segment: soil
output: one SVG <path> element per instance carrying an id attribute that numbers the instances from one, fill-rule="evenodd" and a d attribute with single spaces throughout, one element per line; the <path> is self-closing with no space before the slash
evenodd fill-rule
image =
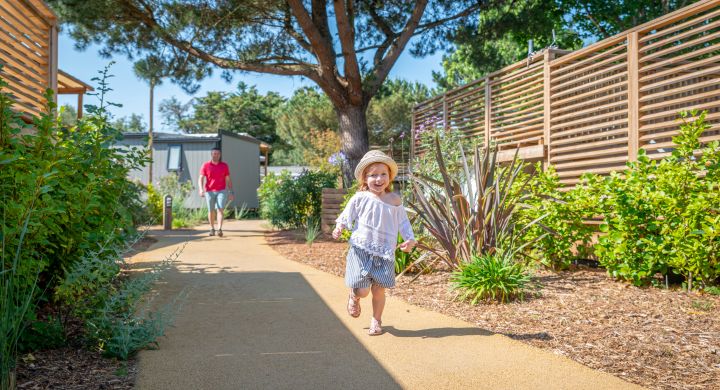
<path id="1" fill-rule="evenodd" d="M 450 273 L 446 270 L 439 270 L 429 275 L 422 275 L 412 282 L 416 275 L 402 276 L 389 294 L 421 307 L 443 313 L 475 324 L 479 327 L 567 357 L 594 369 L 610 373 L 631 382 L 653 389 L 717 389 L 720 382 L 720 297 L 675 289 L 641 288 L 612 279 L 601 269 L 579 267 L 571 271 L 557 273 L 542 269 L 535 272 L 535 289 L 524 301 L 507 304 L 480 304 L 475 306 L 457 300 L 455 292 L 450 290 Z M 344 274 L 344 256 L 348 244 L 336 242 L 323 235 L 308 247 L 303 234 L 292 231 L 267 232 L 266 239 L 275 250 L 288 258 L 339 276 Z"/>
<path id="2" fill-rule="evenodd" d="M 133 389 L 136 373 L 136 362 L 133 358 L 125 362 L 103 357 L 100 352 L 91 351 L 84 347 L 82 339 L 83 326 L 82 321 L 70 319 L 65 323 L 65 331 L 68 342 L 64 348 L 35 351 L 21 355 L 18 360 L 17 370 L 17 389 Z M 145 250 L 157 240 L 149 236 L 145 236 L 133 245 L 124 255 L 128 257 Z M 42 320 L 49 315 L 57 316 L 57 308 L 47 305 L 38 311 L 38 318 Z"/>

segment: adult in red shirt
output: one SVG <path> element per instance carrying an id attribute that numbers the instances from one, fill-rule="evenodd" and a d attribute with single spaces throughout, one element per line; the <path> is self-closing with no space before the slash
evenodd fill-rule
<path id="1" fill-rule="evenodd" d="M 234 194 L 228 165 L 221 161 L 221 150 L 218 148 L 213 148 L 211 152 L 211 160 L 203 164 L 201 168 L 198 185 L 200 197 L 205 197 L 208 205 L 208 217 L 211 227 L 210 237 L 215 235 L 215 224 L 216 216 L 219 225 L 218 236 L 222 237 L 223 212 L 226 205 L 226 199 L 234 200 Z"/>

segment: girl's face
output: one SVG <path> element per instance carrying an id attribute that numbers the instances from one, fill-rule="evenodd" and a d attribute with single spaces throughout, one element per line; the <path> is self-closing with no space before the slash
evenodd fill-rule
<path id="1" fill-rule="evenodd" d="M 390 175 L 388 166 L 382 163 L 372 163 L 365 171 L 365 183 L 370 191 L 378 195 L 382 194 L 390 184 Z"/>

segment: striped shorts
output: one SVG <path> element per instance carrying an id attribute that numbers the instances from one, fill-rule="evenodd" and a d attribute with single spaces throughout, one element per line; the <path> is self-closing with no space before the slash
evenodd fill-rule
<path id="1" fill-rule="evenodd" d="M 345 280 L 346 286 L 350 288 L 368 288 L 372 285 L 378 285 L 385 288 L 391 288 L 395 286 L 394 262 L 371 254 L 364 250 L 351 245 L 347 257 Z"/>

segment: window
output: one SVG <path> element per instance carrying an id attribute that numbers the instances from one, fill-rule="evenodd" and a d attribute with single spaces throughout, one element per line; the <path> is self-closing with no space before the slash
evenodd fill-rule
<path id="1" fill-rule="evenodd" d="M 182 145 L 169 145 L 168 155 L 167 170 L 170 171 L 178 171 L 182 170 Z"/>

